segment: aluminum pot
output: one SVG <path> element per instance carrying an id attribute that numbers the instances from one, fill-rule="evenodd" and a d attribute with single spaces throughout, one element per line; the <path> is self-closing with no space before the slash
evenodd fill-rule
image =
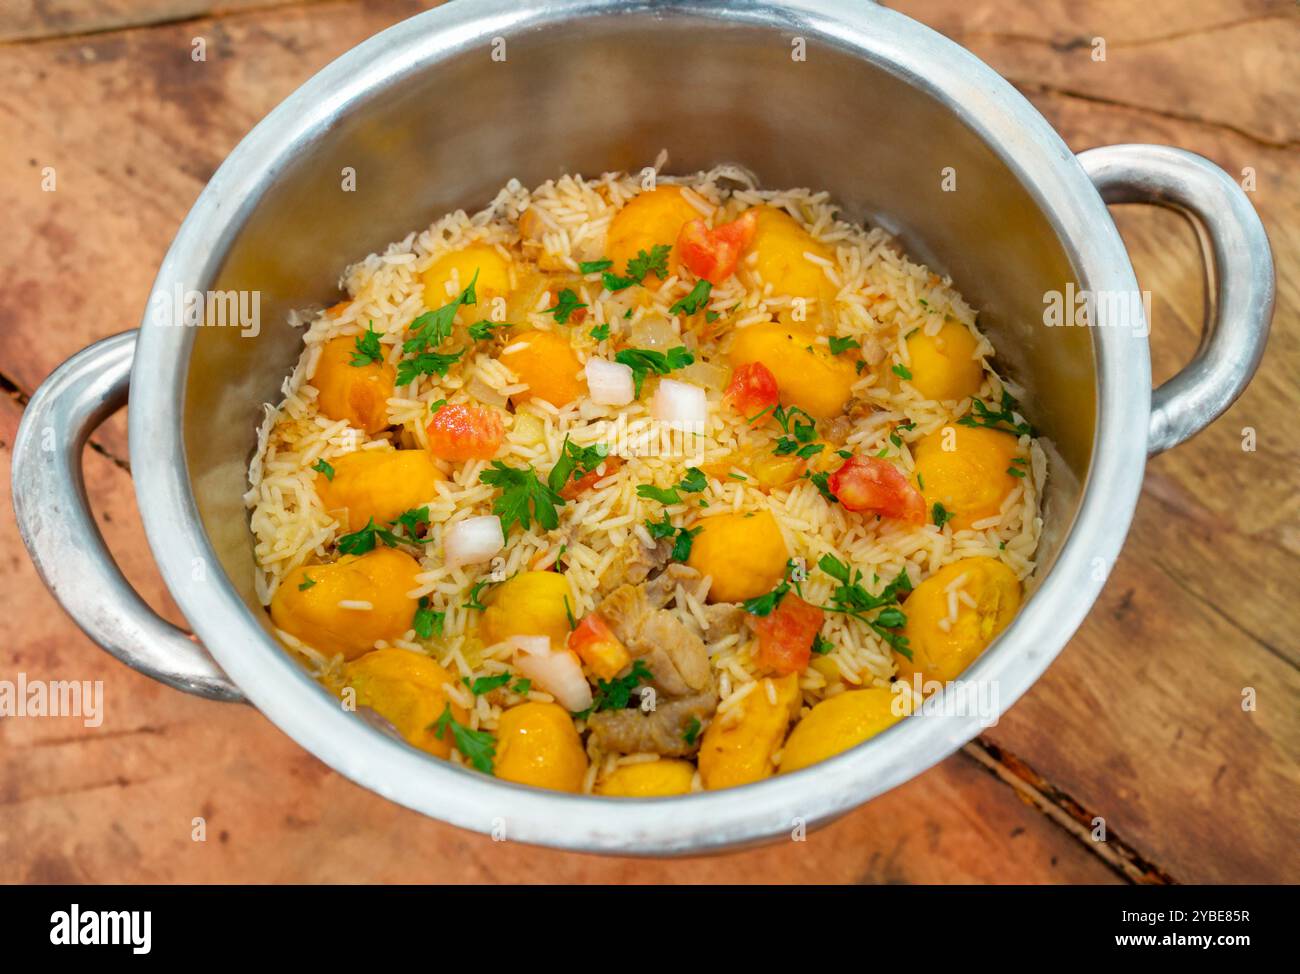
<path id="1" fill-rule="evenodd" d="M 274 640 L 253 591 L 252 541 L 242 500 L 260 404 L 274 400 L 300 349 L 300 333 L 285 323 L 288 310 L 331 301 L 344 265 L 454 208 L 477 209 L 510 177 L 531 185 L 562 173 L 641 168 L 667 147 L 674 173 L 740 162 L 769 186 L 826 188 L 850 217 L 892 229 L 914 254 L 955 279 L 997 347 L 1001 369 L 1025 386 L 1024 410 L 1056 448 L 1038 569 L 1021 614 L 964 676 L 996 687 L 1004 711 L 1042 674 L 1093 605 L 1126 536 L 1148 456 L 1182 442 L 1217 417 L 1247 385 L 1265 346 L 1275 288 L 1268 240 L 1244 193 L 1224 172 L 1192 153 L 1151 145 L 1108 146 L 1075 155 L 1021 95 L 973 55 L 911 19 L 868 3 L 802 0 L 780 5 L 596 0 L 462 0 L 412 18 L 358 46 L 302 86 L 240 142 L 195 203 L 159 269 L 154 294 L 238 290 L 260 295 L 261 329 L 143 326 L 90 347 L 60 366 L 31 399 L 14 446 L 13 497 L 23 539 L 51 591 L 90 637 L 130 666 L 179 689 L 214 699 L 251 702 L 303 747 L 352 780 L 412 809 L 468 829 L 561 848 L 620 854 L 681 854 L 749 843 L 825 822 L 920 773 L 975 736 L 985 718 L 976 713 L 914 717 L 844 754 L 808 769 L 732 790 L 645 801 L 576 796 L 516 786 L 433 759 L 345 712 Z M 1190 217 L 1205 245 L 1209 301 L 1203 340 L 1190 365 L 1153 393 L 1144 319 L 1098 309 L 1090 327 L 1046 327 L 1043 304 L 1051 294 L 1137 295 L 1139 285 L 1105 204 L 1143 202 L 1172 207 Z M 131 468 L 150 546 L 197 640 L 158 618 L 126 584 L 93 525 L 80 471 L 81 450 L 97 424 L 128 400 Z"/>

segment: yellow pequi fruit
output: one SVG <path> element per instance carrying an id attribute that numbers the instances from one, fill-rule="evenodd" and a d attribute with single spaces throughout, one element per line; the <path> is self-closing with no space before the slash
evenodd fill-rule
<path id="1" fill-rule="evenodd" d="M 899 678 L 911 683 L 919 672 L 923 683 L 931 681 L 947 682 L 959 676 L 1013 619 L 1021 603 L 1021 586 L 1014 572 L 997 559 L 981 556 L 963 559 L 945 566 L 916 587 L 903 606 L 908 620 L 901 633 L 907 638 L 911 660 L 895 652 Z M 956 619 L 951 618 L 948 587 L 964 576 L 958 590 L 976 603 L 974 609 L 958 596 L 956 602 Z"/>
<path id="2" fill-rule="evenodd" d="M 775 518 L 767 511 L 738 514 L 725 514 L 702 519 L 698 525 L 700 532 L 694 538 L 687 564 L 712 580 L 708 598 L 710 602 L 739 602 L 762 595 L 772 590 L 784 577 L 790 555 Z"/>
<path id="3" fill-rule="evenodd" d="M 586 383 L 581 374 L 583 366 L 566 336 L 557 332 L 525 330 L 516 334 L 499 360 L 529 386 L 529 390 L 511 397 L 515 402 L 523 402 L 534 396 L 547 401 L 559 408 L 566 406 L 586 393 Z"/>
<path id="4" fill-rule="evenodd" d="M 979 521 L 998 515 L 1004 500 L 1021 479 L 1009 471 L 1027 469 L 1017 436 L 992 429 L 955 424 L 937 430 L 918 441 L 914 448 L 914 478 L 921 490 L 929 510 L 938 502 L 951 517 L 950 522 L 954 530 L 967 529 Z"/>
<path id="5" fill-rule="evenodd" d="M 729 723 L 730 714 L 716 716 L 704 734 L 698 757 L 698 765 L 704 787 L 710 790 L 733 787 L 765 779 L 774 772 L 772 757 L 780 749 L 790 722 L 799 712 L 801 700 L 797 674 L 791 674 L 781 678 L 768 678 L 759 682 L 736 706 L 742 710 L 739 722 Z M 776 703 L 772 703 L 767 691 L 769 683 L 775 688 Z"/>
<path id="6" fill-rule="evenodd" d="M 422 449 L 405 450 L 360 450 L 332 461 L 333 478 L 319 472 L 314 482 L 318 496 L 326 512 L 337 512 L 341 531 L 347 532 L 361 530 L 372 518 L 378 527 L 385 527 L 405 512 L 424 504 L 435 497 L 437 483 L 446 479 L 428 452 Z"/>
<path id="7" fill-rule="evenodd" d="M 983 380 L 983 368 L 979 360 L 974 357 L 978 342 L 968 328 L 958 322 L 946 322 L 934 336 L 926 334 L 923 329 L 915 331 L 906 341 L 910 362 L 911 382 L 918 392 L 927 399 L 943 401 L 957 400 L 977 395 Z"/>
<path id="8" fill-rule="evenodd" d="M 887 688 L 871 688 L 844 692 L 820 702 L 795 725 L 782 752 L 780 773 L 788 773 L 807 767 L 847 750 L 874 736 L 901 719 L 905 711 L 895 714 L 893 708 L 896 695 Z"/>
<path id="9" fill-rule="evenodd" d="M 524 571 L 491 589 L 479 621 L 479 634 L 484 645 L 494 645 L 516 635 L 549 636 L 553 650 L 565 647 L 570 629 L 569 617 L 577 603 L 565 574 L 552 571 Z"/>
<path id="10" fill-rule="evenodd" d="M 624 797 L 660 797 L 686 794 L 690 792 L 695 769 L 689 761 L 662 758 L 655 761 L 621 766 L 596 786 L 595 791 L 599 795 Z"/>
<path id="11" fill-rule="evenodd" d="M 346 665 L 343 672 L 343 686 L 352 688 L 356 695 L 355 702 L 358 707 L 368 707 L 389 721 L 410 744 L 438 757 L 448 758 L 454 742 L 449 730 L 438 739 L 436 723 L 449 705 L 453 719 L 463 724 L 469 719 L 466 710 L 446 697 L 446 688 L 455 678 L 432 658 L 405 649 L 387 648 L 371 651 Z"/>
<path id="12" fill-rule="evenodd" d="M 405 594 L 417 588 L 416 575 L 422 570 L 414 558 L 396 549 L 381 547 L 360 556 L 347 555 L 335 562 L 300 567 L 289 572 L 276 590 L 269 608 L 273 624 L 319 651 L 328 654 L 340 653 L 348 660 L 370 651 L 377 640 L 394 640 L 411 628 L 418 602 Z"/>
<path id="13" fill-rule="evenodd" d="M 832 355 L 827 346 L 817 344 L 818 333 L 810 325 L 798 323 L 767 322 L 745 327 L 736 332 L 728 357 L 733 369 L 754 362 L 762 363 L 776 379 L 782 404 L 798 406 L 817 419 L 830 419 L 842 413 L 857 377 L 852 361 Z"/>
<path id="14" fill-rule="evenodd" d="M 678 273 L 679 259 L 675 245 L 682 226 L 688 222 L 702 217 L 701 212 L 685 199 L 680 188 L 676 186 L 664 186 L 639 195 L 627 203 L 613 218 L 608 229 L 606 252 L 613 265 L 610 269 L 613 274 L 622 275 L 626 272 L 628 263 L 644 250 L 648 255 L 655 246 L 667 245 L 672 248 L 668 263 L 669 276 Z M 657 287 L 661 280 L 657 274 L 649 274 L 643 282 L 650 287 Z"/>
<path id="15" fill-rule="evenodd" d="M 336 421 L 342 420 L 370 435 L 389 426 L 387 400 L 393 396 L 396 372 L 392 365 L 370 362 L 360 366 L 350 364 L 356 353 L 355 336 L 343 336 L 325 342 L 311 382 L 318 392 L 318 407 L 325 416 Z"/>
<path id="16" fill-rule="evenodd" d="M 588 765 L 587 756 L 570 714 L 557 704 L 529 702 L 506 710 L 499 720 L 493 772 L 495 776 L 503 780 L 555 790 L 575 793 L 581 790 Z"/>
<path id="17" fill-rule="evenodd" d="M 424 288 L 424 305 L 431 311 L 453 302 L 478 274 L 475 284 L 476 310 L 498 297 L 506 297 L 510 291 L 510 262 L 490 244 L 477 243 L 439 257 L 420 275 Z M 470 320 L 490 317 L 485 306 L 483 312 Z"/>
<path id="18" fill-rule="evenodd" d="M 775 294 L 795 297 L 816 298 L 826 303 L 834 297 L 833 287 L 825 274 L 823 267 L 805 256 L 810 253 L 825 260 L 833 260 L 835 255 L 830 248 L 820 243 L 786 212 L 772 207 L 761 207 L 756 210 L 757 225 L 755 235 L 746 253 L 757 253 L 754 268 L 764 283 L 770 283 Z"/>

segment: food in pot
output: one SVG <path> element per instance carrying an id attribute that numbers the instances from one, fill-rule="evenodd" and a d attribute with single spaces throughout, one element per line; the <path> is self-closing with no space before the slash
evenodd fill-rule
<path id="1" fill-rule="evenodd" d="M 279 636 L 348 707 L 362 708 L 418 749 L 515 783 L 602 796 L 653 798 L 744 785 L 826 760 L 889 728 L 944 683 L 958 678 L 1016 614 L 1038 545 L 1045 456 L 1008 383 L 991 368 L 992 347 L 952 284 L 906 257 L 885 233 L 842 222 L 823 193 L 759 190 L 742 170 L 726 167 L 682 179 L 648 174 L 564 177 L 530 190 L 512 182 L 479 214 L 453 213 L 347 269 L 344 301 L 306 319 L 302 356 L 263 426 L 248 495 L 262 597 Z"/>

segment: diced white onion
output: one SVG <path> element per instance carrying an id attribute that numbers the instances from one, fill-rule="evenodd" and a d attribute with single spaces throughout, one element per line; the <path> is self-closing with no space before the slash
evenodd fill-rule
<path id="1" fill-rule="evenodd" d="M 504 546 L 504 537 L 499 517 L 494 514 L 468 518 L 448 526 L 444 536 L 444 560 L 446 565 L 453 567 L 487 561 L 499 552 Z"/>
<path id="2" fill-rule="evenodd" d="M 593 703 L 591 688 L 584 675 L 578 658 L 568 649 L 552 650 L 547 636 L 512 636 L 509 641 L 515 647 L 514 666 L 542 690 L 553 695 L 560 704 L 572 713 L 588 709 Z"/>
<path id="3" fill-rule="evenodd" d="M 635 322 L 629 331 L 628 340 L 632 347 L 656 350 L 670 348 L 682 344 L 681 337 L 671 322 L 665 319 L 647 315 Z"/>
<path id="4" fill-rule="evenodd" d="M 585 371 L 589 392 L 593 401 L 602 404 L 620 406 L 630 404 L 634 398 L 634 382 L 632 369 L 626 365 L 593 357 L 585 362 Z"/>
<path id="5" fill-rule="evenodd" d="M 686 427 L 703 427 L 707 420 L 707 401 L 705 390 L 698 386 L 666 378 L 661 380 L 655 393 L 651 405 L 651 413 L 654 419 L 675 425 L 680 424 Z"/>

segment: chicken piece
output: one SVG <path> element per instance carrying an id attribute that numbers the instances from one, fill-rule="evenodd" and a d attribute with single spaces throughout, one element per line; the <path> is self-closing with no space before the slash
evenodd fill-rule
<path id="1" fill-rule="evenodd" d="M 681 563 L 670 563 L 660 574 L 646 582 L 642 588 L 650 607 L 655 609 L 664 608 L 674 599 L 676 589 L 679 584 L 688 589 L 699 588 L 691 584 L 700 581 L 702 577 L 698 571 Z M 696 598 L 702 600 L 707 593 L 691 592 Z"/>
<path id="2" fill-rule="evenodd" d="M 652 685 L 665 696 L 673 698 L 685 696 L 712 686 L 712 677 L 707 652 L 702 640 L 669 611 L 653 606 L 646 591 L 649 586 L 623 585 L 606 597 L 596 609 L 634 659 L 641 659 L 653 675 Z"/>
<path id="3" fill-rule="evenodd" d="M 711 685 L 708 690 L 678 699 L 660 702 L 651 713 L 643 713 L 639 708 L 597 712 L 588 717 L 588 726 L 602 748 L 608 752 L 625 753 L 656 753 L 664 756 L 681 757 L 693 754 L 698 750 L 703 726 L 716 710 L 717 695 Z"/>
<path id="4" fill-rule="evenodd" d="M 708 624 L 707 631 L 708 638 L 713 641 L 741 632 L 745 629 L 747 619 L 752 618 L 739 603 L 713 603 L 702 606 L 704 616 Z"/>
<path id="5" fill-rule="evenodd" d="M 638 585 L 646 580 L 651 574 L 661 571 L 669 560 L 673 544 L 667 539 L 661 539 L 653 548 L 647 548 L 639 543 L 631 543 L 623 555 L 614 559 L 602 575 L 602 586 L 608 584 L 610 580 Z"/>

